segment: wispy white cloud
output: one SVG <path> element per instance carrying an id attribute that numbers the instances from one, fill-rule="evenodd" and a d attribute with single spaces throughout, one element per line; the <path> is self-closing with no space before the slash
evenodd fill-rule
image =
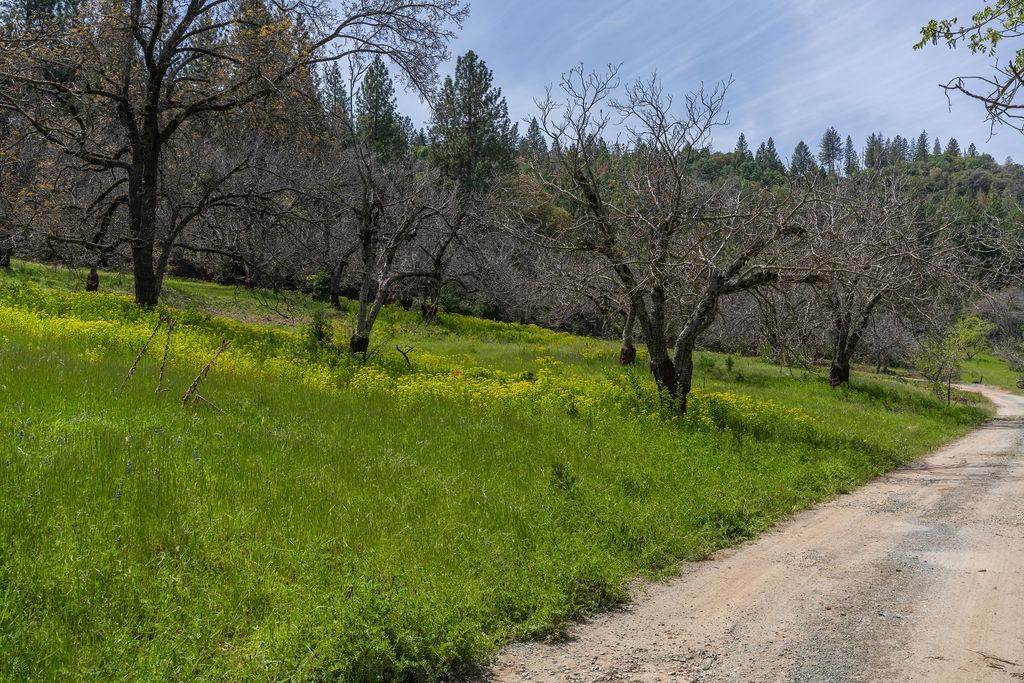
<path id="1" fill-rule="evenodd" d="M 622 63 L 624 78 L 643 76 L 656 69 L 668 88 L 681 92 L 733 75 L 736 81 L 729 95 L 730 126 L 718 131 L 716 144 L 729 149 L 741 130 L 755 143 L 772 135 L 784 155 L 802 138 L 813 145 L 830 124 L 860 143 L 872 131 L 911 136 L 925 129 L 943 140 L 956 135 L 964 145 L 972 141 L 998 158 L 1011 155 L 1024 160 L 1024 136 L 1006 129 L 989 142 L 989 127 L 976 103 L 960 100 L 950 109 L 938 84 L 965 70 L 984 71 L 986 62 L 940 48 L 912 51 L 921 25 L 934 16 L 969 15 L 979 0 L 865 0 L 858 2 L 827 0 L 728 0 L 712 3 L 695 0 L 519 0 L 474 0 L 471 19 L 453 49 L 455 55 L 472 48 L 488 62 L 505 94 L 514 117 L 522 120 L 535 112 L 534 99 L 566 69 L 581 61 L 597 69 L 608 63 Z M 430 117 L 425 105 L 409 94 L 401 97 L 401 108 L 422 123 Z"/>

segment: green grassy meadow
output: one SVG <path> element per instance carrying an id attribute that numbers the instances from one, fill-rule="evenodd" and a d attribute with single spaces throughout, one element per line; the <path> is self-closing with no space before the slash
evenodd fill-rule
<path id="1" fill-rule="evenodd" d="M 1011 392 L 1019 394 L 1024 392 L 1018 385 L 1021 375 L 1013 370 L 1006 362 L 989 352 L 976 354 L 972 359 L 966 360 L 963 364 L 962 381 L 970 383 L 984 383 L 999 387 Z"/>
<path id="2" fill-rule="evenodd" d="M 278 303 L 286 318 L 260 304 L 265 297 L 206 283 L 169 281 L 166 307 L 141 311 L 123 294 L 131 281 L 106 275 L 103 294 L 83 293 L 78 274 L 19 262 L 0 282 L 0 680 L 444 680 L 469 674 L 512 639 L 557 639 L 571 620 L 619 604 L 632 577 L 664 577 L 678 565 L 757 534 L 796 510 L 850 489 L 969 430 L 989 415 L 985 405 L 963 402 L 948 408 L 919 386 L 858 374 L 852 386 L 834 392 L 818 375 L 774 367 L 755 359 L 701 354 L 692 411 L 682 420 L 661 408 L 646 371 L 616 366 L 616 344 L 530 327 L 443 314 L 436 326 L 423 327 L 414 312 L 389 308 L 377 334 L 376 353 L 363 365 L 339 349 L 350 325 L 346 313 L 333 316 L 334 342 L 311 343 L 302 325 L 322 304 L 300 297 Z M 175 320 L 163 392 L 156 392 L 165 337 L 160 331 L 131 380 L 121 383 L 162 312 Z M 207 402 L 182 408 L 181 396 L 223 339 L 231 342 L 199 390 Z M 412 348 L 407 363 L 393 347 Z"/>

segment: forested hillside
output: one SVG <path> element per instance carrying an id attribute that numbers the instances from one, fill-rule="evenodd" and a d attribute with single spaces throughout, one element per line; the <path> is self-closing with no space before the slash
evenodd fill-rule
<path id="1" fill-rule="evenodd" d="M 88 288 L 102 288 L 97 269 L 112 268 L 133 272 L 140 304 L 157 302 L 165 276 L 177 274 L 226 284 L 310 293 L 336 303 L 345 295 L 361 302 L 349 344 L 354 353 L 366 352 L 380 307 L 393 301 L 418 309 L 427 323 L 443 310 L 528 322 L 604 337 L 622 336 L 624 363 L 633 357 L 634 336 L 653 346 L 654 378 L 671 395 L 685 398 L 690 350 L 698 346 L 769 355 L 795 365 L 832 361 L 834 383 L 843 383 L 852 357 L 885 368 L 906 363 L 957 318 L 973 313 L 983 291 L 1015 298 L 1013 274 L 1020 272 L 1022 169 L 952 139 L 874 135 L 859 143 L 829 127 L 817 141 L 780 154 L 771 138 L 754 144 L 741 135 L 732 152 L 717 152 L 713 131 L 727 116 L 729 81 L 689 93 L 682 109 L 654 78 L 625 84 L 616 71 L 570 70 L 522 129 L 511 121 L 497 80 L 480 57 L 469 51 L 440 82 L 430 124 L 419 130 L 397 109 L 395 69 L 401 83 L 428 88 L 449 27 L 461 20 L 457 3 L 432 3 L 422 17 L 409 6 L 374 18 L 395 42 L 410 41 L 414 53 L 334 55 L 327 34 L 318 41 L 287 23 L 286 12 L 258 1 L 204 12 L 227 23 L 168 46 L 164 59 L 196 62 L 187 69 L 144 66 L 169 99 L 155 111 L 145 107 L 146 90 L 115 85 L 116 55 L 87 49 L 119 26 L 115 17 L 78 15 L 72 6 L 39 7 L 11 25 L 39 36 L 29 60 L 15 42 L 6 53 L 11 84 L 4 109 L 2 254 L 80 267 Z M 414 18 L 436 24 L 426 35 L 400 33 L 413 28 L 387 23 Z M 263 87 L 263 54 L 278 54 L 273 88 Z M 1020 333 L 1001 324 L 997 347 L 1016 347 Z M 217 48 L 199 60 L 187 58 L 201 39 Z M 81 21 L 95 22 L 94 32 L 60 33 Z M 109 88 L 94 92 L 86 75 L 108 80 Z M 52 76 L 58 66 L 87 80 Z M 145 124 L 163 131 L 148 144 Z M 210 72 L 201 82 L 190 70 Z"/>

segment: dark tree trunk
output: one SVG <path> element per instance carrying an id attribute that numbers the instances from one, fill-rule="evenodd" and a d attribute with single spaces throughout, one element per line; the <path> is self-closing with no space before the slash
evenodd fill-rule
<path id="1" fill-rule="evenodd" d="M 635 365 L 636 355 L 636 351 L 634 341 L 636 321 L 636 315 L 635 308 L 631 305 L 625 320 L 622 336 L 622 344 L 619 356 L 619 364 L 623 366 Z"/>
<path id="2" fill-rule="evenodd" d="M 687 409 L 688 397 L 692 387 L 694 365 L 693 360 L 693 353 L 696 341 L 696 336 L 683 343 L 683 350 L 677 348 L 676 357 L 676 378 L 677 382 L 676 397 L 679 404 L 680 414 L 685 414 Z"/>
<path id="3" fill-rule="evenodd" d="M 431 324 L 435 321 L 438 314 L 438 306 L 436 300 L 431 298 L 426 298 L 421 303 L 420 308 L 422 321 L 427 324 Z"/>
<path id="4" fill-rule="evenodd" d="M 669 355 L 665 321 L 665 290 L 659 286 L 654 286 L 651 295 L 651 309 L 644 327 L 644 335 L 650 357 L 650 367 L 660 393 L 665 396 L 674 400 L 677 396 L 677 381 L 675 367 Z M 643 304 L 634 301 L 634 306 Z"/>
<path id="5" fill-rule="evenodd" d="M 850 378 L 850 355 L 844 351 L 841 352 L 837 350 L 832 360 L 829 375 L 829 384 L 834 388 L 838 387 L 849 382 Z"/>
<path id="6" fill-rule="evenodd" d="M 851 343 L 852 329 L 851 319 L 853 314 L 846 307 L 838 306 L 833 323 L 833 352 L 829 375 L 829 384 L 833 389 L 849 382 L 850 376 L 850 362 L 854 351 Z"/>
<path id="7" fill-rule="evenodd" d="M 621 366 L 630 366 L 635 365 L 637 352 L 635 346 L 631 345 L 623 345 L 620 351 L 618 361 Z"/>
<path id="8" fill-rule="evenodd" d="M 849 305 L 836 305 L 836 315 L 833 325 L 833 356 L 829 376 L 829 384 L 834 388 L 850 382 L 851 363 L 871 319 L 872 312 L 886 294 L 886 290 L 880 290 L 869 297 L 859 314 L 855 314 Z"/>
<path id="9" fill-rule="evenodd" d="M 857 325 L 850 325 L 848 314 L 837 316 L 833 333 L 833 340 L 834 346 L 829 375 L 829 384 L 834 388 L 849 383 L 851 374 L 851 363 L 862 336 L 868 320 L 868 314 L 864 315 L 862 320 L 858 320 Z"/>
<path id="10" fill-rule="evenodd" d="M 439 311 L 439 305 L 438 300 L 440 296 L 441 284 L 441 275 L 438 269 L 440 267 L 435 263 L 435 273 L 430 277 L 428 287 L 428 294 L 421 303 L 421 317 L 424 323 L 429 324 L 435 321 Z"/>
<path id="11" fill-rule="evenodd" d="M 97 267 L 94 264 L 90 269 L 85 282 L 85 290 L 88 292 L 95 292 L 99 290 L 99 285 L 100 281 Z"/>
<path id="12" fill-rule="evenodd" d="M 158 302 L 160 290 L 159 281 L 154 270 L 152 246 L 143 245 L 133 248 L 132 252 L 135 298 L 137 304 L 146 307 L 155 306 Z"/>
<path id="13" fill-rule="evenodd" d="M 359 354 L 366 354 L 369 346 L 369 338 L 370 337 L 358 334 L 354 334 L 350 339 L 349 348 L 349 352 L 354 355 Z"/>
<path id="14" fill-rule="evenodd" d="M 2 247 L 0 250 L 0 268 L 7 269 L 11 269 L 11 261 L 14 251 L 13 247 Z"/>
<path id="15" fill-rule="evenodd" d="M 688 397 L 692 389 L 694 365 L 693 357 L 699 337 L 712 323 L 717 316 L 719 299 L 722 295 L 723 283 L 722 278 L 717 277 L 712 280 L 704 297 L 691 312 L 676 340 L 673 358 L 673 362 L 676 378 L 676 391 L 675 396 L 680 414 L 685 414 L 688 406 Z"/>
<path id="16" fill-rule="evenodd" d="M 329 296 L 330 304 L 337 310 L 342 310 L 342 305 L 340 297 L 342 286 L 342 278 L 345 264 L 344 260 L 338 263 L 331 273 L 329 289 Z"/>
<path id="17" fill-rule="evenodd" d="M 133 151 L 133 162 L 128 181 L 128 204 L 129 226 L 132 239 L 132 262 L 136 304 L 148 307 L 157 305 L 161 289 L 162 275 L 155 261 L 157 207 L 159 183 L 159 163 L 161 148 L 159 126 L 155 114 L 147 115 L 141 136 Z"/>
<path id="18" fill-rule="evenodd" d="M 654 377 L 659 390 L 668 397 L 674 399 L 678 397 L 678 388 L 675 367 L 672 361 L 667 356 L 663 358 L 651 361 L 651 371 Z"/>

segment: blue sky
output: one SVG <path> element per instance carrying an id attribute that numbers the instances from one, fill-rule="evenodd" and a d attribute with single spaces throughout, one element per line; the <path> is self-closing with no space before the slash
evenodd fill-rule
<path id="1" fill-rule="evenodd" d="M 631 79 L 657 71 L 668 89 L 679 93 L 732 75 L 735 80 L 727 101 L 731 124 L 715 134 L 715 148 L 731 150 L 740 131 L 745 132 L 753 147 L 771 134 L 784 158 L 802 138 L 815 147 L 825 128 L 831 124 L 860 145 L 871 131 L 915 136 L 923 129 L 945 141 L 956 135 L 964 149 L 972 141 L 1001 161 L 1008 155 L 1024 162 L 1024 135 L 1007 128 L 992 137 L 979 104 L 955 98 L 951 108 L 938 84 L 961 72 L 984 72 L 986 61 L 940 47 L 912 51 L 921 26 L 931 17 L 969 15 L 982 0 L 726 0 L 717 2 L 690 0 L 473 0 L 470 18 L 451 50 L 454 56 L 473 48 L 487 63 L 507 99 L 513 119 L 519 121 L 536 113 L 534 100 L 569 67 L 582 62 L 590 69 L 621 62 L 623 77 Z M 428 107 L 411 94 L 400 95 L 400 108 L 419 124 L 429 120 Z"/>

